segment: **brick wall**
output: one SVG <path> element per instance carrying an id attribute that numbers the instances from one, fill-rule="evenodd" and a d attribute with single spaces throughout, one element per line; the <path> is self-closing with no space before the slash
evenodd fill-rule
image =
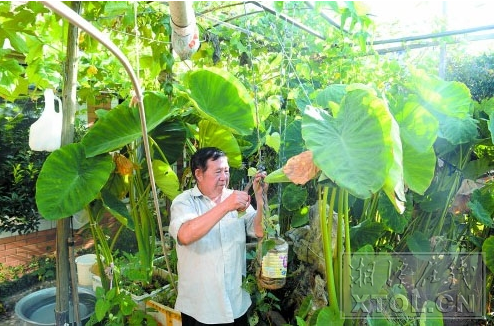
<path id="1" fill-rule="evenodd" d="M 55 228 L 22 235 L 17 235 L 8 237 L 0 238 L 0 263 L 9 266 L 14 266 L 23 265 L 31 261 L 35 257 L 54 254 L 56 247 L 56 230 Z M 84 234 L 75 234 L 75 248 L 90 247 L 92 244 L 92 239 L 87 238 Z"/>
<path id="2" fill-rule="evenodd" d="M 6 236 L 4 235 L 0 237 L 0 263 L 9 266 L 14 266 L 23 265 L 30 262 L 33 258 L 45 255 L 51 255 L 55 254 L 56 246 L 56 223 L 52 223 L 50 228 L 24 235 L 16 235 Z M 86 249 L 93 247 L 93 240 L 88 228 L 83 227 L 77 230 L 74 230 L 75 250 Z M 115 231 L 118 226 L 118 224 L 112 216 L 106 216 L 103 225 Z"/>
<path id="3" fill-rule="evenodd" d="M 0 263 L 10 266 L 15 266 L 25 264 L 31 260 L 33 256 L 40 256 L 54 252 L 55 246 L 55 229 L 50 230 L 45 230 L 25 235 L 19 235 L 2 238 L 0 240 Z"/>

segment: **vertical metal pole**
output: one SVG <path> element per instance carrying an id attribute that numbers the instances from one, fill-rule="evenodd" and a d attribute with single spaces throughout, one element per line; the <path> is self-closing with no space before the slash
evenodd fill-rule
<path id="1" fill-rule="evenodd" d="M 74 125 L 76 106 L 77 68 L 78 42 L 78 29 L 75 25 L 69 24 L 68 31 L 67 46 L 62 98 L 63 106 L 63 117 L 61 146 L 65 145 L 73 142 L 74 134 Z M 56 292 L 55 321 L 57 326 L 62 326 L 66 324 L 69 319 L 69 278 L 70 272 L 68 240 L 70 233 L 70 221 L 68 217 L 57 221 L 56 244 L 56 261 L 57 265 L 56 270 Z M 72 9 L 76 12 L 80 12 L 81 5 L 80 1 L 71 2 Z M 72 275 L 73 279 L 77 275 Z M 78 294 L 76 288 L 76 296 Z"/>
<path id="2" fill-rule="evenodd" d="M 56 294 L 55 317 L 55 322 L 57 326 L 63 326 L 68 319 L 69 299 L 69 268 L 68 253 L 67 236 L 69 233 L 69 222 L 67 218 L 64 218 L 57 221 L 56 240 Z"/>
<path id="3" fill-rule="evenodd" d="M 442 43 L 440 47 L 439 70 L 439 77 L 443 79 L 445 79 L 446 71 L 446 45 L 444 41 L 442 41 Z M 447 28 L 447 21 L 448 17 L 447 12 L 447 7 L 448 5 L 446 1 L 442 1 L 442 9 L 443 19 L 444 17 L 442 24 L 442 32 L 444 32 Z"/>
<path id="4" fill-rule="evenodd" d="M 68 238 L 69 254 L 70 271 L 71 279 L 71 286 L 73 313 L 75 325 L 82 326 L 79 311 L 79 299 L 78 286 L 76 266 L 75 260 L 74 247 L 74 239 L 72 236 Z M 72 228 L 72 222 L 71 225 Z"/>

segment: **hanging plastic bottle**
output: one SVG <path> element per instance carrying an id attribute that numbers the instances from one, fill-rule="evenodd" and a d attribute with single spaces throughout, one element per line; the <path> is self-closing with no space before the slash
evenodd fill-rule
<path id="1" fill-rule="evenodd" d="M 53 151 L 61 147 L 61 141 L 63 114 L 62 103 L 60 99 L 54 95 L 53 89 L 47 89 L 44 91 L 45 107 L 39 119 L 31 125 L 29 135 L 29 145 L 32 150 L 37 151 Z M 58 113 L 55 109 L 55 101 L 58 101 Z"/>
<path id="2" fill-rule="evenodd" d="M 273 290 L 282 288 L 286 282 L 288 258 L 288 252 L 289 244 L 282 238 L 272 238 L 275 242 L 275 247 L 267 252 L 262 258 L 261 263 L 261 269 L 258 275 L 258 284 L 264 288 Z"/>

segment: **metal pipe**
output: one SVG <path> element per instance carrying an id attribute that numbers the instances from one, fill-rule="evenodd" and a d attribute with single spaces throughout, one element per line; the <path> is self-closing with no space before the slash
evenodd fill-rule
<path id="1" fill-rule="evenodd" d="M 285 20 L 290 23 L 307 32 L 323 40 L 326 40 L 326 37 L 324 36 L 307 26 L 302 24 L 288 16 L 282 13 L 277 13 L 274 9 L 267 6 L 257 1 L 248 1 L 245 3 L 250 3 L 255 5 L 263 9 L 278 18 Z"/>
<path id="2" fill-rule="evenodd" d="M 465 34 L 480 32 L 480 31 L 493 30 L 495 25 L 488 25 L 472 28 L 458 30 L 446 31 L 435 33 L 423 35 L 414 36 L 398 38 L 385 40 L 381 40 L 372 42 L 373 45 L 377 45 L 384 44 L 413 41 L 420 40 L 436 38 Z"/>
<path id="3" fill-rule="evenodd" d="M 346 30 L 338 24 L 335 22 L 333 20 L 328 14 L 323 11 L 321 11 L 320 14 L 320 16 L 326 20 L 326 21 L 339 30 L 340 30 L 346 34 L 350 34 L 350 32 Z M 314 4 L 310 1 L 305 1 L 306 5 L 308 5 L 311 9 L 315 9 L 315 8 Z"/>

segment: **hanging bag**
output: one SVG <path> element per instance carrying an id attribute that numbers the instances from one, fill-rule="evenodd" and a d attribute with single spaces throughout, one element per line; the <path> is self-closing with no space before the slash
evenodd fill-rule
<path id="1" fill-rule="evenodd" d="M 61 100 L 54 95 L 53 89 L 46 89 L 44 93 L 45 107 L 39 119 L 31 125 L 29 135 L 29 145 L 32 150 L 37 151 L 53 151 L 61 147 L 62 121 L 63 113 Z M 55 109 L 55 101 L 58 101 L 58 113 Z"/>

